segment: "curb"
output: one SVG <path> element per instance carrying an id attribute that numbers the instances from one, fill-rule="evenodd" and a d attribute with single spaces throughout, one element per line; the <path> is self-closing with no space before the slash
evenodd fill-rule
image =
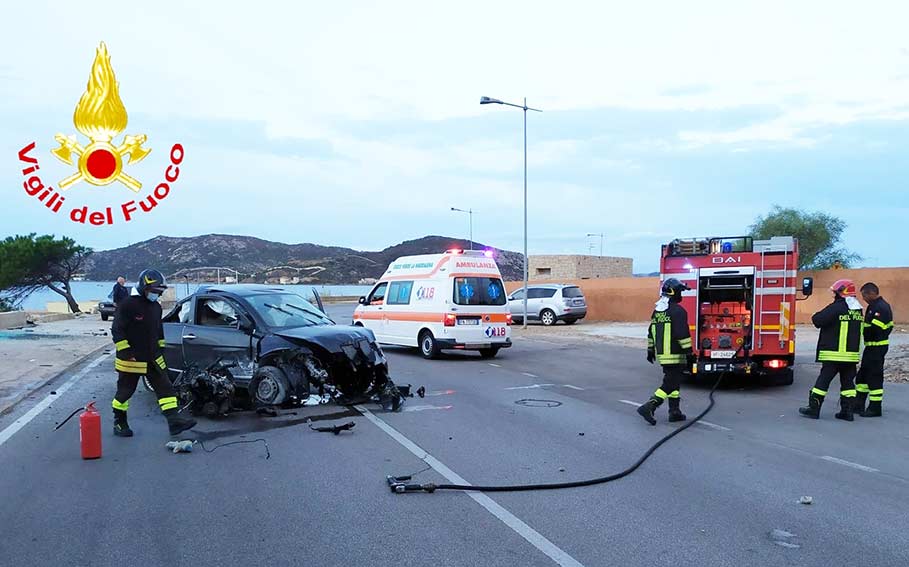
<path id="1" fill-rule="evenodd" d="M 12 412 L 18 405 L 35 392 L 49 385 L 71 371 L 75 367 L 81 365 L 104 350 L 112 348 L 108 345 L 105 345 L 90 352 L 79 358 L 71 364 L 59 372 L 31 388 L 17 397 L 6 407 L 0 410 L 0 417 L 5 416 Z"/>

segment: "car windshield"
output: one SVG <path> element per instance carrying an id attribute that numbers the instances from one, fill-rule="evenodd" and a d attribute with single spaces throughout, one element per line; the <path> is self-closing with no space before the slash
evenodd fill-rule
<path id="1" fill-rule="evenodd" d="M 562 289 L 562 294 L 564 298 L 583 298 L 583 293 L 579 287 L 566 287 Z"/>
<path id="2" fill-rule="evenodd" d="M 248 296 L 246 299 L 268 326 L 278 328 L 329 325 L 334 324 L 331 320 L 308 301 L 299 295 L 291 293 L 283 293 L 279 294 L 268 294 Z"/>
<path id="3" fill-rule="evenodd" d="M 458 305 L 469 305 L 500 306 L 506 304 L 507 299 L 501 279 L 497 278 L 475 277 L 457 277 L 454 282 L 453 302 Z"/>

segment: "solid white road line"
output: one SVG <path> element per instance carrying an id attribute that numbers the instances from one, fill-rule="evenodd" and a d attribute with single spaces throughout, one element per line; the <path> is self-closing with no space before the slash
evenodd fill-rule
<path id="1" fill-rule="evenodd" d="M 540 388 L 545 387 L 555 386 L 555 384 L 532 384 L 532 385 L 509 387 L 505 388 L 505 390 L 511 390 L 532 389 L 536 389 Z"/>
<path id="2" fill-rule="evenodd" d="M 533 378 L 537 378 L 538 376 L 528 372 L 522 372 L 523 375 Z"/>
<path id="3" fill-rule="evenodd" d="M 575 390 L 582 391 L 585 389 L 580 387 L 579 387 L 569 384 L 564 384 L 563 387 Z"/>
<path id="4" fill-rule="evenodd" d="M 108 352 L 94 360 L 56 389 L 56 395 L 49 395 L 42 400 L 31 409 L 0 432 L 0 447 L 20 430 L 54 402 L 60 399 L 61 396 L 86 374 L 100 364 L 100 363 L 110 356 Z"/>
<path id="5" fill-rule="evenodd" d="M 874 468 L 863 465 L 845 460 L 830 456 L 823 456 L 819 458 L 827 461 L 836 463 L 853 468 L 867 472 L 880 472 L 879 470 Z"/>
<path id="6" fill-rule="evenodd" d="M 452 405 L 441 406 L 429 405 L 422 405 L 406 406 L 403 409 L 404 412 L 414 412 L 432 410 L 446 410 L 454 408 Z"/>
<path id="7" fill-rule="evenodd" d="M 499 368 L 503 367 L 502 366 L 498 364 L 494 363 L 489 363 L 487 364 L 493 367 Z"/>
<path id="8" fill-rule="evenodd" d="M 583 567 L 583 565 L 571 556 L 485 494 L 476 492 L 464 492 L 472 499 L 560 566 Z M 354 407 L 364 415 L 371 422 L 452 483 L 465 485 L 470 484 L 448 467 L 370 411 L 366 408 L 358 405 Z"/>

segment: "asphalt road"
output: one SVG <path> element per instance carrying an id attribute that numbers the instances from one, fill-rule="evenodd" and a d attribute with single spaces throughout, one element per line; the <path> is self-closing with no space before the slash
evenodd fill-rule
<path id="1" fill-rule="evenodd" d="M 227 441 L 265 439 L 272 458 L 266 460 L 264 443 L 220 447 L 214 453 L 170 454 L 162 446 L 169 438 L 151 395 L 140 388 L 131 405 L 132 440 L 112 437 L 108 407 L 115 381 L 111 356 L 77 368 L 0 419 L 0 563 L 7 565 L 396 565 L 626 565 L 630 566 L 843 565 L 906 566 L 909 562 L 909 470 L 909 387 L 887 384 L 884 419 L 833 420 L 834 403 L 828 403 L 819 422 L 797 416 L 817 369 L 808 359 L 798 367 L 795 386 L 764 389 L 722 389 L 707 419 L 674 438 L 632 475 L 611 484 L 567 490 L 480 495 L 476 493 L 390 494 L 384 475 L 419 472 L 416 481 L 440 483 L 459 477 L 473 484 L 548 482 L 600 476 L 623 469 L 672 428 L 661 407 L 656 428 L 643 423 L 630 402 L 643 402 L 659 383 L 659 370 L 647 364 L 641 351 L 615 346 L 526 338 L 491 362 L 464 353 L 429 362 L 404 349 L 387 348 L 394 380 L 427 387 L 428 397 L 409 399 L 404 412 L 391 414 L 369 405 L 367 416 L 335 406 L 307 407 L 274 419 L 238 414 L 216 421 L 202 420 L 195 430 L 209 448 Z M 94 397 L 103 409 L 104 458 L 81 461 L 76 421 L 53 433 L 52 428 L 74 409 Z M 328 423 L 356 421 L 354 431 L 337 435 L 312 432 L 301 420 L 314 415 Z M 682 406 L 690 417 L 707 405 L 707 388 L 685 385 Z M 350 306 L 332 306 L 336 320 L 347 322 Z M 799 504 L 801 496 L 813 497 L 813 505 Z"/>

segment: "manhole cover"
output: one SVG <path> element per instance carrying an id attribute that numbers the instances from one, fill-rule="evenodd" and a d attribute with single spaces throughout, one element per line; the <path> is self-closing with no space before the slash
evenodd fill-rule
<path id="1" fill-rule="evenodd" d="M 552 408 L 561 406 L 563 404 L 561 402 L 553 400 L 525 399 L 522 399 L 515 402 L 518 406 L 519 405 L 530 407 L 537 407 Z"/>

